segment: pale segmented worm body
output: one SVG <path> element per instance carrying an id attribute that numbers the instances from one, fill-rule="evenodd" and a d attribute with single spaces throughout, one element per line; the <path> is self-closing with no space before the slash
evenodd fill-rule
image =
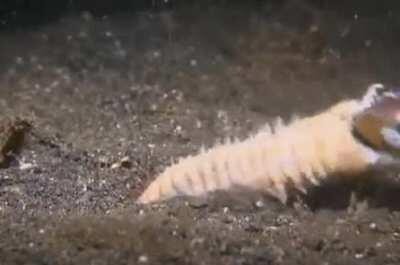
<path id="1" fill-rule="evenodd" d="M 286 187 L 290 184 L 300 191 L 304 191 L 307 183 L 317 184 L 323 179 L 331 175 L 338 174 L 343 175 L 360 173 L 366 170 L 379 159 L 378 154 L 358 141 L 352 133 L 352 124 L 353 116 L 358 113 L 370 103 L 372 96 L 363 100 L 346 100 L 316 115 L 295 120 L 287 125 L 279 125 L 272 128 L 267 126 L 252 137 L 240 142 L 220 144 L 195 156 L 190 156 L 169 167 L 151 183 L 137 201 L 141 203 L 147 203 L 164 200 L 177 196 L 184 195 L 199 196 L 215 190 L 228 190 L 234 186 L 241 186 L 246 188 L 264 191 L 284 202 L 286 202 L 288 196 Z"/>

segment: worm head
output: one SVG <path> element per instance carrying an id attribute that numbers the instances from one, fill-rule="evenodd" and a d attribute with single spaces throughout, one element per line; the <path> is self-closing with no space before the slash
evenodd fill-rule
<path id="1" fill-rule="evenodd" d="M 372 104 L 354 117 L 353 124 L 353 133 L 359 140 L 376 151 L 384 152 L 396 157 L 400 157 L 400 91 L 393 91 L 381 96 Z"/>

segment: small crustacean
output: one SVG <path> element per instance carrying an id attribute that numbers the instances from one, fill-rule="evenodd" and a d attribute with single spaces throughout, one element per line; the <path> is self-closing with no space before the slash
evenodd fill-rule
<path id="1" fill-rule="evenodd" d="M 26 121 L 19 118 L 0 117 L 0 167 L 5 167 L 8 163 L 8 154 L 13 151 L 19 148 L 24 136 L 24 132 L 30 127 L 30 124 Z"/>
<path id="2" fill-rule="evenodd" d="M 361 99 L 344 100 L 316 115 L 295 120 L 289 124 L 272 127 L 266 126 L 256 134 L 243 141 L 221 144 L 195 155 L 181 159 L 178 163 L 169 167 L 154 180 L 138 199 L 138 203 L 149 203 L 165 200 L 179 195 L 200 196 L 216 190 L 229 190 L 235 187 L 264 191 L 285 203 L 288 197 L 288 184 L 300 191 L 306 192 L 307 184 L 319 185 L 320 181 L 334 175 L 346 176 L 357 175 L 377 167 L 399 164 L 400 148 L 400 95 L 386 89 L 380 84 L 372 84 Z"/>

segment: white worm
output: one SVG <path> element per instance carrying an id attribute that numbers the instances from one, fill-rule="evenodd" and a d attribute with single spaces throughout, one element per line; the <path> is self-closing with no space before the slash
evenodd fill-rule
<path id="1" fill-rule="evenodd" d="M 371 94 L 371 90 L 381 89 L 371 86 L 366 94 L 365 100 L 345 100 L 318 114 L 300 119 L 296 119 L 286 126 L 279 119 L 274 127 L 267 125 L 256 134 L 241 142 L 220 144 L 195 156 L 190 156 L 169 167 L 160 175 L 156 178 L 138 199 L 138 203 L 149 203 L 164 200 L 183 195 L 200 196 L 212 191 L 221 190 L 228 190 L 235 186 L 264 191 L 277 198 L 284 204 L 288 198 L 287 187 L 290 182 L 298 190 L 306 192 L 307 184 L 319 185 L 320 181 L 330 175 L 352 175 L 360 173 L 366 170 L 380 158 L 378 154 L 358 141 L 352 133 L 352 123 L 354 115 L 363 110 L 363 106 L 370 107 L 370 101 L 376 100 Z"/>

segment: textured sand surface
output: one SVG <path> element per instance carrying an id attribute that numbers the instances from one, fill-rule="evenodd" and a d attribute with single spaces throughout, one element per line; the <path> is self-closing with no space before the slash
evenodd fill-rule
<path id="1" fill-rule="evenodd" d="M 88 13 L 58 15 L 45 23 L 23 23 L 24 27 L 13 27 L 14 19 L 20 19 L 19 14 L 8 14 L 0 33 L 0 115 L 27 117 L 34 123 L 19 153 L 13 155 L 9 167 L 0 170 L 0 264 L 341 264 L 400 264 L 399 209 L 400 190 L 395 173 L 380 174 L 366 183 L 330 183 L 310 191 L 308 196 L 298 198 L 287 208 L 257 193 L 212 194 L 208 199 L 181 198 L 155 207 L 135 205 L 134 201 L 154 177 L 176 158 L 197 152 L 203 144 L 208 147 L 229 136 L 242 139 L 279 115 L 286 121 L 294 113 L 308 115 L 343 99 L 360 95 L 369 83 L 381 82 L 389 86 L 398 85 L 399 53 L 399 18 L 383 8 L 333 8 L 325 11 L 309 10 L 296 4 L 283 6 L 262 2 L 248 3 L 191 4 L 188 8 L 115 12 L 97 17 Z"/>

